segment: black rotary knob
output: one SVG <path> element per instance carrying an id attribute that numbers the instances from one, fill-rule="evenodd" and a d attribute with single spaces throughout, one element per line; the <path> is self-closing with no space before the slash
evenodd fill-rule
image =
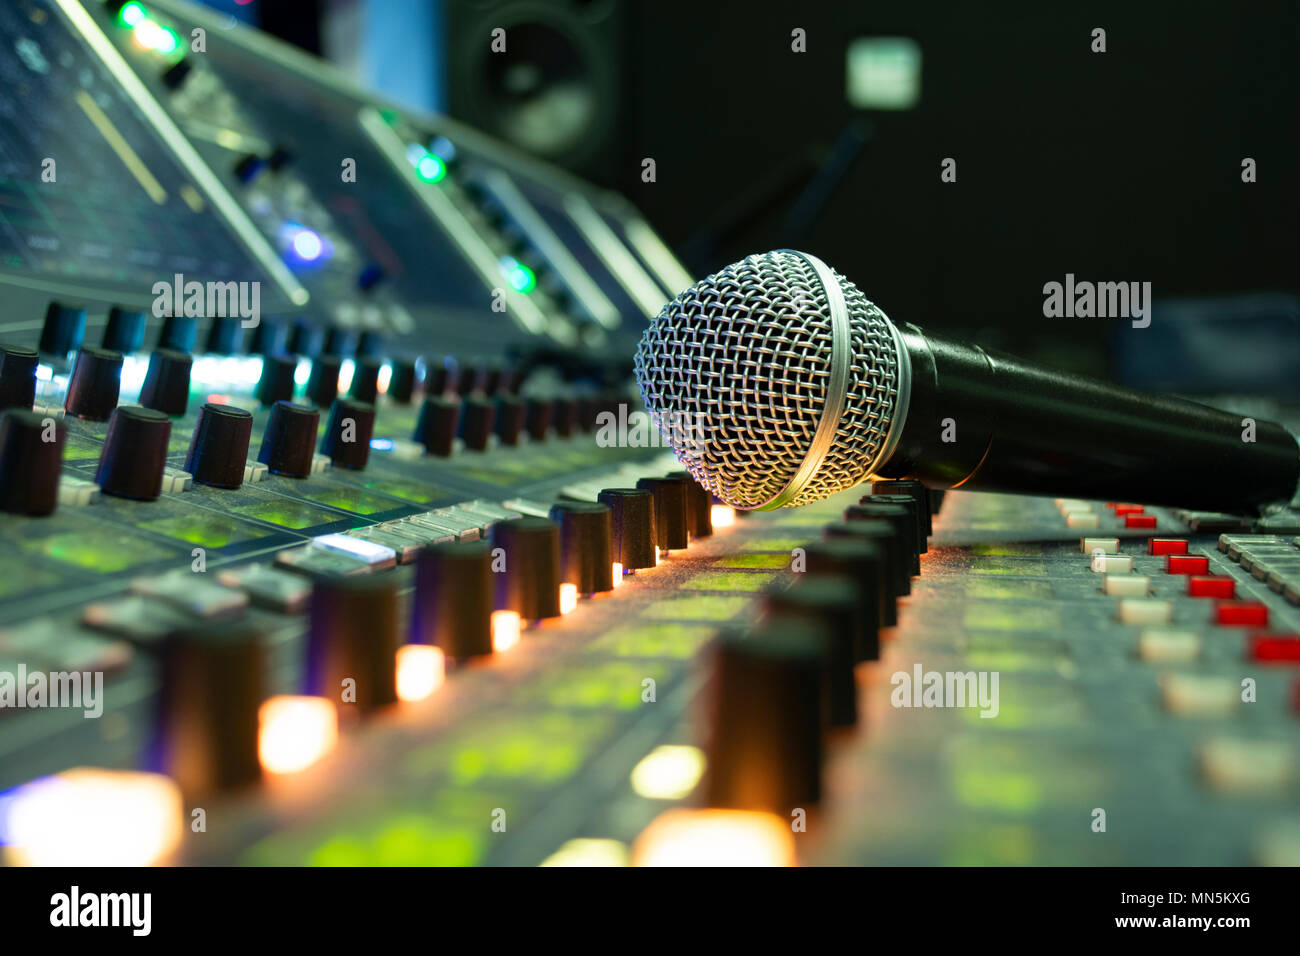
<path id="1" fill-rule="evenodd" d="M 384 343 L 383 336 L 378 332 L 371 330 L 361 332 L 358 340 L 357 353 L 358 357 L 369 357 L 378 358 L 382 356 L 384 349 Z"/>
<path id="2" fill-rule="evenodd" d="M 47 308 L 38 345 L 39 352 L 55 356 L 64 356 L 80 347 L 84 340 L 86 313 L 85 309 L 52 301 Z"/>
<path id="3" fill-rule="evenodd" d="M 868 509 L 881 505 L 892 505 L 905 508 L 912 517 L 915 528 L 914 534 L 918 555 L 928 552 L 927 533 L 928 500 L 924 507 L 917 498 L 909 494 L 890 494 L 882 492 L 878 494 L 874 493 L 861 499 L 860 506 Z"/>
<path id="4" fill-rule="evenodd" d="M 909 578 L 920 574 L 918 543 L 917 521 L 914 502 L 909 501 L 907 505 L 900 504 L 882 503 L 849 506 L 844 512 L 843 517 L 846 522 L 878 520 L 886 521 L 893 526 L 900 542 L 904 565 Z"/>
<path id="5" fill-rule="evenodd" d="M 311 473 L 313 456 L 320 413 L 314 408 L 281 401 L 272 406 L 259 451 L 258 461 L 266 465 L 271 473 L 294 478 L 307 478 Z"/>
<path id="6" fill-rule="evenodd" d="M 531 397 L 526 400 L 525 426 L 531 440 L 537 442 L 544 441 L 551 426 L 553 407 L 552 400 Z"/>
<path id="7" fill-rule="evenodd" d="M 364 357 L 357 360 L 354 367 L 354 372 L 349 392 L 350 396 L 357 401 L 373 405 L 377 400 L 379 392 L 379 378 L 383 365 L 382 360 L 372 357 Z"/>
<path id="8" fill-rule="evenodd" d="M 460 403 L 456 400 L 442 397 L 438 395 L 429 395 L 424 398 L 413 437 L 414 441 L 424 446 L 429 455 L 447 457 L 452 454 L 460 411 Z"/>
<path id="9" fill-rule="evenodd" d="M 39 358 L 36 351 L 22 346 L 0 345 L 0 412 L 11 408 L 29 410 L 33 407 L 36 389 L 36 374 Z"/>
<path id="10" fill-rule="evenodd" d="M 262 319 L 254 326 L 247 342 L 247 354 L 268 356 L 281 354 L 285 349 L 285 338 L 283 326 L 278 322 Z"/>
<path id="11" fill-rule="evenodd" d="M 450 386 L 459 396 L 463 398 L 477 391 L 481 391 L 482 373 L 481 366 L 472 361 L 462 361 L 457 363 L 455 379 Z"/>
<path id="12" fill-rule="evenodd" d="M 338 399 L 332 407 L 321 445 L 321 453 L 329 456 L 334 466 L 354 470 L 363 470 L 367 464 L 375 420 L 375 406 L 352 399 Z"/>
<path id="13" fill-rule="evenodd" d="M 18 408 L 11 408 L 0 415 L 0 510 L 18 515 L 41 516 L 51 514 L 57 506 L 58 490 L 66 433 L 66 426 L 58 419 Z"/>
<path id="14" fill-rule="evenodd" d="M 496 399 L 496 433 L 501 444 L 507 446 L 518 445 L 523 428 L 526 409 L 524 403 L 516 397 L 508 394 L 504 394 Z"/>
<path id="15" fill-rule="evenodd" d="M 140 395 L 140 405 L 160 411 L 170 416 L 176 417 L 185 416 L 189 396 L 192 359 L 188 354 L 168 349 L 157 349 L 151 354 L 148 368 Z"/>
<path id="16" fill-rule="evenodd" d="M 868 625 L 862 632 L 858 659 L 875 660 L 879 655 L 878 628 L 894 626 L 898 622 L 894 587 L 884 548 L 880 542 L 867 538 L 837 537 L 809 544 L 804 548 L 805 572 L 810 575 L 848 576 L 856 583 L 864 621 Z"/>
<path id="17" fill-rule="evenodd" d="M 908 495 L 917 502 L 919 513 L 923 516 L 922 525 L 922 537 L 927 538 L 933 533 L 932 522 L 931 497 L 930 490 L 922 482 L 914 480 L 890 480 L 878 479 L 872 481 L 870 497 L 900 494 Z"/>
<path id="18" fill-rule="evenodd" d="M 553 401 L 552 418 L 552 423 L 558 436 L 569 439 L 574 433 L 577 426 L 577 417 L 578 411 L 576 401 L 566 398 L 560 398 Z"/>
<path id="19" fill-rule="evenodd" d="M 433 356 L 426 362 L 425 381 L 425 396 L 442 396 L 449 391 L 455 389 L 458 373 L 458 368 L 455 360 L 448 356 Z"/>
<path id="20" fill-rule="evenodd" d="M 416 564 L 415 593 L 411 615 L 410 638 L 412 643 L 437 645 L 449 660 L 460 661 L 492 653 L 491 617 L 494 599 L 494 582 L 491 567 L 491 551 L 486 541 L 471 542 L 450 542 L 428 546 L 419 553 Z"/>
<path id="21" fill-rule="evenodd" d="M 287 355 L 269 355 L 264 357 L 259 381 L 256 388 L 256 396 L 262 405 L 272 405 L 280 401 L 292 401 L 295 387 L 295 376 L 297 368 L 297 358 Z"/>
<path id="22" fill-rule="evenodd" d="M 390 378 L 387 393 L 389 400 L 397 404 L 409 404 L 412 400 L 417 380 L 415 362 L 404 359 L 396 359 L 391 362 L 390 369 Z"/>
<path id="23" fill-rule="evenodd" d="M 185 469 L 196 483 L 220 488 L 235 489 L 240 487 L 244 479 L 253 420 L 250 412 L 233 406 L 208 403 L 201 408 L 185 462 Z"/>
<path id="24" fill-rule="evenodd" d="M 687 472 L 671 472 L 669 476 L 683 482 L 686 497 L 687 529 L 692 538 L 701 538 L 711 536 L 713 532 L 712 521 L 712 495 Z"/>
<path id="25" fill-rule="evenodd" d="M 78 351 L 65 396 L 65 409 L 68 414 L 91 421 L 106 421 L 118 404 L 123 357 L 120 353 L 91 346 L 84 346 Z"/>
<path id="26" fill-rule="evenodd" d="M 876 542 L 882 549 L 887 580 L 892 596 L 898 598 L 910 593 L 909 556 L 893 525 L 883 520 L 855 520 L 827 525 L 823 531 L 828 538 L 858 538 Z"/>
<path id="27" fill-rule="evenodd" d="M 656 536 L 655 505 L 653 493 L 643 489 L 605 489 L 598 493 L 598 501 L 608 506 L 611 511 L 613 542 L 613 560 L 621 564 L 625 571 L 654 567 L 656 563 Z"/>
<path id="28" fill-rule="evenodd" d="M 157 343 L 157 347 L 171 349 L 187 353 L 193 353 L 197 342 L 198 328 L 197 317 L 178 315 L 165 317 Z"/>
<path id="29" fill-rule="evenodd" d="M 463 400 L 463 413 L 460 424 L 461 435 L 467 449 L 478 451 L 487 451 L 492 433 L 495 416 L 495 407 L 492 400 L 481 395 L 473 394 Z"/>
<path id="30" fill-rule="evenodd" d="M 703 788 L 708 806 L 768 811 L 789 819 L 792 809 L 813 806 L 820 798 L 824 726 L 822 629 L 803 621 L 781 621 L 764 625 L 748 635 L 729 632 L 714 642 L 709 655 L 707 777 Z"/>
<path id="31" fill-rule="evenodd" d="M 304 677 L 304 693 L 334 701 L 342 713 L 353 709 L 363 715 L 396 702 L 396 654 L 400 641 L 400 610 L 396 576 L 389 574 L 321 577 L 313 585 L 308 610 L 307 662 Z"/>
<path id="32" fill-rule="evenodd" d="M 342 358 L 352 357 L 356 349 L 357 336 L 354 330 L 334 326 L 330 326 L 326 331 L 323 349 L 324 353 Z"/>
<path id="33" fill-rule="evenodd" d="M 495 606 L 499 609 L 515 610 L 525 621 L 559 616 L 559 527 L 551 520 L 534 517 L 521 517 L 497 522 L 492 526 L 491 537 L 493 548 L 502 550 L 496 557 L 504 559 L 505 572 L 496 574 Z"/>
<path id="34" fill-rule="evenodd" d="M 678 550 L 688 547 L 686 488 L 684 480 L 674 477 L 653 477 L 638 479 L 637 488 L 651 491 L 654 497 L 654 504 L 656 527 L 656 542 L 661 550 Z"/>
<path id="35" fill-rule="evenodd" d="M 560 533 L 561 582 L 574 584 L 581 595 L 612 590 L 613 537 L 611 509 L 606 504 L 583 502 L 562 502 L 551 506 L 549 518 L 559 525 Z"/>
<path id="36" fill-rule="evenodd" d="M 157 696 L 150 764 L 153 771 L 167 774 L 176 780 L 187 800 L 255 784 L 262 778 L 259 757 L 259 709 L 266 697 L 267 656 L 264 632 L 253 623 L 241 620 L 198 624 L 166 636 L 159 649 L 160 689 Z"/>
<path id="37" fill-rule="evenodd" d="M 95 479 L 104 494 L 141 501 L 154 501 L 160 496 L 172 421 L 164 412 L 137 406 L 122 406 L 112 411 Z"/>
<path id="38" fill-rule="evenodd" d="M 769 621 L 799 620 L 821 626 L 823 633 L 824 690 L 827 702 L 828 720 L 831 726 L 851 726 L 857 722 L 857 687 L 854 672 L 866 628 L 875 629 L 875 622 L 863 620 L 864 612 L 858 599 L 856 583 L 847 576 L 800 575 L 792 587 L 783 583 L 767 591 L 765 605 Z"/>
<path id="39" fill-rule="evenodd" d="M 235 316 L 217 316 L 212 319 L 205 342 L 205 352 L 214 355 L 235 355 L 239 350 L 242 335 L 242 320 Z"/>
<path id="40" fill-rule="evenodd" d="M 146 316 L 141 312 L 114 306 L 109 311 L 101 346 L 105 348 L 127 354 L 140 350 L 143 346 L 146 328 Z"/>
<path id="41" fill-rule="evenodd" d="M 338 396 L 338 386 L 342 360 L 336 355 L 323 353 L 312 360 L 311 369 L 306 389 L 306 397 L 319 408 L 328 408 Z"/>
<path id="42" fill-rule="evenodd" d="M 289 336 L 288 350 L 290 354 L 308 357 L 314 357 L 320 350 L 320 343 L 321 337 L 319 329 L 307 319 L 296 319 L 292 325 Z"/>

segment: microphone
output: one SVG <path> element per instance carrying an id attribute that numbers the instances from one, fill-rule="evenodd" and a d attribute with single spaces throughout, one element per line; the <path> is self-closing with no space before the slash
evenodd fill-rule
<path id="1" fill-rule="evenodd" d="M 1270 503 L 1286 503 L 1300 491 L 1300 444 L 1285 427 L 1174 398 L 1149 395 L 1088 378 L 1049 369 L 889 320 L 856 286 L 811 254 L 783 250 L 749 257 L 710 276 L 678 295 L 648 326 L 636 350 L 635 373 L 646 409 L 681 462 L 704 487 L 732 507 L 753 511 L 803 505 L 856 485 L 870 476 L 917 478 L 931 487 L 1125 501 L 1240 514 Z"/>

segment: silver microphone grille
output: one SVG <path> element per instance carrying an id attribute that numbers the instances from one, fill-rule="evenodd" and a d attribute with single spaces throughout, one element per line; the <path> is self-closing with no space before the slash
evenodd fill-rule
<path id="1" fill-rule="evenodd" d="M 645 331 L 635 355 L 635 373 L 645 406 L 680 461 L 704 487 L 735 508 L 764 509 L 805 504 L 859 483 L 888 457 L 897 441 L 910 392 L 908 358 L 893 324 L 857 287 L 811 255 L 785 250 L 751 256 L 698 282 L 671 301 Z"/>

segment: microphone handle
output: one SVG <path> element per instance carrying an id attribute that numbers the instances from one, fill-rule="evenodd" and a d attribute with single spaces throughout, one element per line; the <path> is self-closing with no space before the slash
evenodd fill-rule
<path id="1" fill-rule="evenodd" d="M 906 325 L 898 328 L 911 362 L 911 396 L 898 446 L 877 473 L 884 477 L 915 477 L 935 487 L 1157 504 L 1205 511 L 1246 513 L 1266 503 L 1290 501 L 1300 481 L 1300 444 L 1286 428 L 1273 422 L 1255 421 L 1252 438 L 1246 417 L 1185 400 L 1149 395 L 1089 378 L 1046 369 Z"/>

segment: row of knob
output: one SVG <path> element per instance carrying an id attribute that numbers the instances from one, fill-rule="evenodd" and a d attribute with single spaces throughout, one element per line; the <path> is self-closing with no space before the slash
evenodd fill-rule
<path id="1" fill-rule="evenodd" d="M 367 714 L 397 701 L 395 658 L 402 643 L 437 646 L 446 660 L 456 664 L 493 653 L 493 611 L 512 611 L 525 621 L 559 616 L 562 583 L 585 595 L 612 590 L 615 562 L 630 568 L 654 566 L 658 536 L 657 507 L 671 510 L 673 527 L 683 523 L 696 538 L 711 534 L 711 523 L 700 523 L 709 495 L 686 475 L 644 480 L 648 487 L 605 490 L 598 501 L 555 503 L 547 518 L 528 516 L 495 522 L 486 541 L 433 544 L 421 550 L 416 560 L 414 593 L 405 636 L 398 577 L 391 574 L 317 577 L 309 599 L 303 693 L 337 702 L 341 713 Z M 265 635 L 251 623 L 227 621 L 179 631 L 162 643 L 162 693 L 158 706 L 154 769 L 172 775 L 189 797 L 250 784 L 259 778 L 257 710 L 266 695 Z M 352 694 L 344 704 L 338 690 L 347 682 Z"/>

